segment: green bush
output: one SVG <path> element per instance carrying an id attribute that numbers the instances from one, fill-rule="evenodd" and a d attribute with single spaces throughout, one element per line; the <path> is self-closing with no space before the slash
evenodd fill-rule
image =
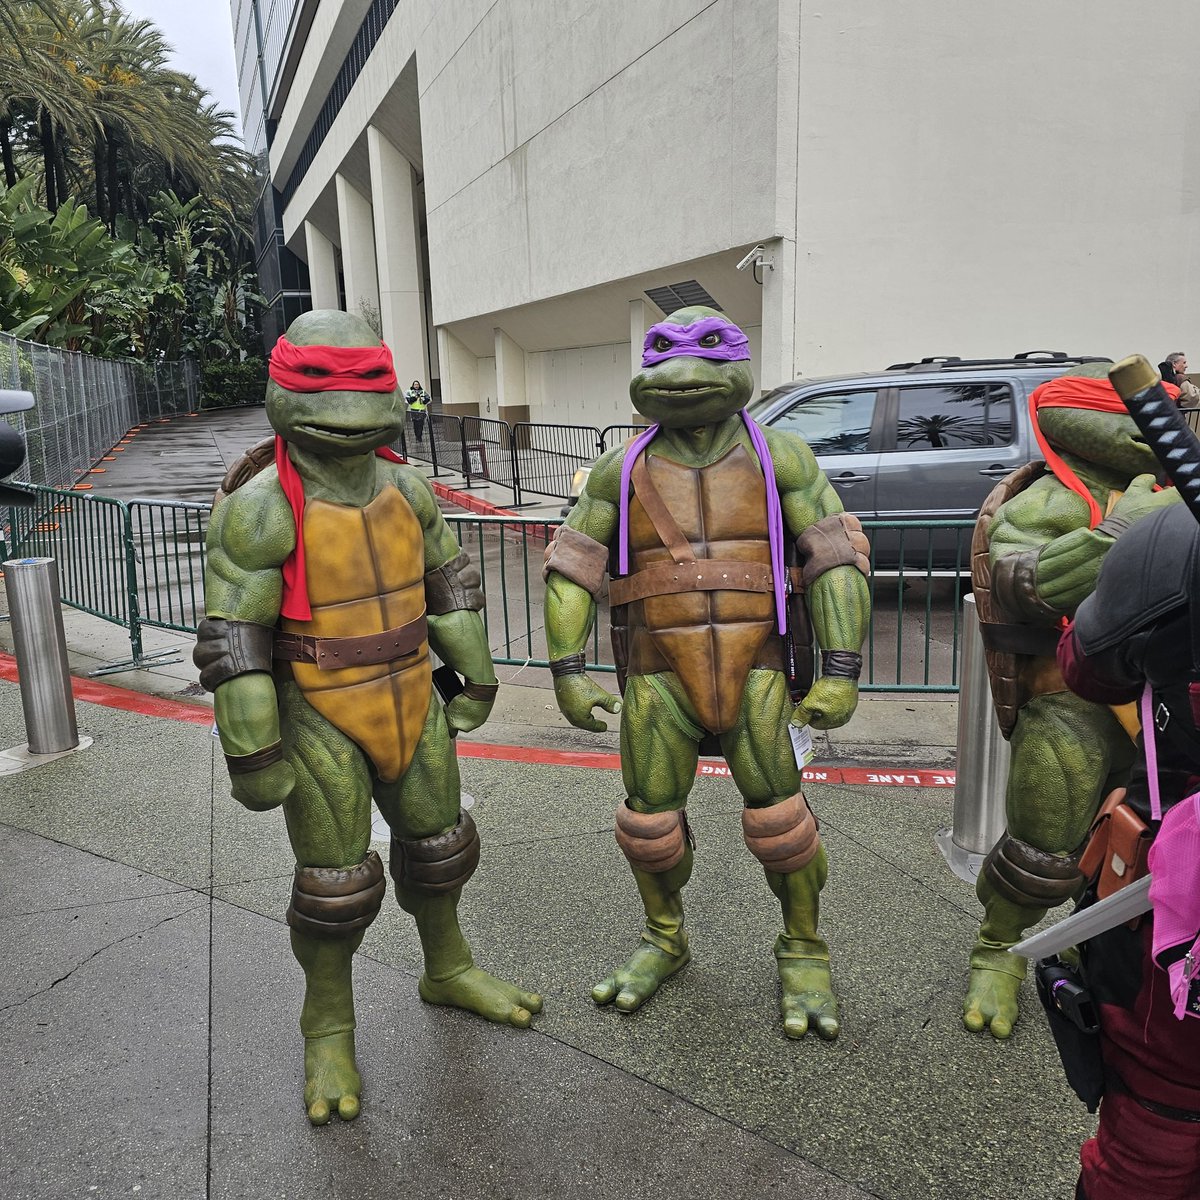
<path id="1" fill-rule="evenodd" d="M 265 403 L 265 389 L 267 378 L 266 362 L 260 358 L 249 358 L 241 362 L 211 362 L 204 365 L 202 373 L 201 398 L 201 408 L 206 409 L 261 404 Z"/>

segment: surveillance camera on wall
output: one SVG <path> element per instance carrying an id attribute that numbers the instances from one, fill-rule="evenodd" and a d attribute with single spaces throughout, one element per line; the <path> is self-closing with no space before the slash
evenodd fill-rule
<path id="1" fill-rule="evenodd" d="M 753 247 L 736 265 L 736 269 L 741 271 L 757 264 L 765 252 L 765 248 L 761 243 Z"/>

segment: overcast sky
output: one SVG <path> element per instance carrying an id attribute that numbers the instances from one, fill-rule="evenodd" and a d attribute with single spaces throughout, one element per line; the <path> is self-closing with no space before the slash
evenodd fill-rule
<path id="1" fill-rule="evenodd" d="M 234 113 L 236 128 L 240 136 L 242 124 L 236 77 L 231 10 L 228 0 L 119 0 L 120 5 L 133 17 L 152 21 L 162 32 L 166 40 L 175 50 L 172 66 L 194 76 L 220 107 Z"/>

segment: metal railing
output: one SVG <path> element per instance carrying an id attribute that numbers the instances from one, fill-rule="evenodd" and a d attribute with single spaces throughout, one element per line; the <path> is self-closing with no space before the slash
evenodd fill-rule
<path id="1" fill-rule="evenodd" d="M 606 427 L 600 431 L 600 448 L 602 453 L 636 436 L 648 427 L 644 425 L 622 424 L 614 424 Z"/>
<path id="2" fill-rule="evenodd" d="M 108 360 L 13 338 L 0 332 L 0 388 L 17 388 L 33 392 L 36 400 L 34 409 L 10 415 L 10 423 L 26 438 L 27 461 L 16 477 L 22 482 L 66 488 L 82 475 L 131 428 L 150 419 L 159 419 L 195 409 L 199 398 L 199 371 L 195 362 L 146 363 L 130 360 Z"/>
<path id="3" fill-rule="evenodd" d="M 531 423 L 523 422 L 513 426 L 514 463 L 522 490 L 565 499 L 569 497 L 572 478 L 579 467 L 594 460 L 601 451 L 601 432 L 597 427 Z"/>
<path id="4" fill-rule="evenodd" d="M 37 486 L 35 507 L 0 509 L 0 557 L 54 557 L 59 563 L 63 603 L 128 629 L 131 658 L 99 668 L 100 673 L 157 665 L 170 651 L 146 654 L 141 633 L 147 627 L 193 634 L 203 614 L 204 538 L 210 510 L 209 505 L 155 500 L 123 501 L 72 491 Z M 961 593 L 970 587 L 954 564 L 966 561 L 973 522 L 940 521 L 922 525 L 864 521 L 874 549 L 869 585 L 873 617 L 864 646 L 863 692 L 957 692 L 962 633 Z M 458 540 L 481 569 L 486 600 L 483 615 L 495 663 L 543 668 L 548 664 L 541 565 L 544 546 L 560 521 L 450 514 L 447 519 Z M 596 627 L 588 652 L 588 669 L 607 673 L 615 670 L 607 634 L 607 591 L 598 598 Z"/>

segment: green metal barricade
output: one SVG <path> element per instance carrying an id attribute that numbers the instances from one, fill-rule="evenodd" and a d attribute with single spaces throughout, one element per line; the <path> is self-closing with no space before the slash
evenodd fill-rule
<path id="1" fill-rule="evenodd" d="M 204 541 L 210 505 L 144 499 L 125 503 L 92 494 L 39 487 L 34 508 L 11 508 L 0 529 L 10 557 L 48 556 L 58 559 L 64 603 L 129 629 L 131 658 L 93 672 L 99 674 L 160 664 L 171 651 L 146 654 L 141 633 L 146 626 L 193 634 L 203 614 Z M 873 616 L 864 646 L 863 692 L 957 692 L 962 622 L 961 596 L 970 586 L 957 564 L 968 564 L 972 521 L 923 523 L 864 522 L 874 550 L 869 584 Z M 541 669 L 548 665 L 541 569 L 544 547 L 560 521 L 496 516 L 446 515 L 453 532 L 481 571 L 486 602 L 483 617 L 496 664 Z M 602 593 L 588 653 L 589 671 L 615 672 L 608 636 L 608 597 Z"/>

